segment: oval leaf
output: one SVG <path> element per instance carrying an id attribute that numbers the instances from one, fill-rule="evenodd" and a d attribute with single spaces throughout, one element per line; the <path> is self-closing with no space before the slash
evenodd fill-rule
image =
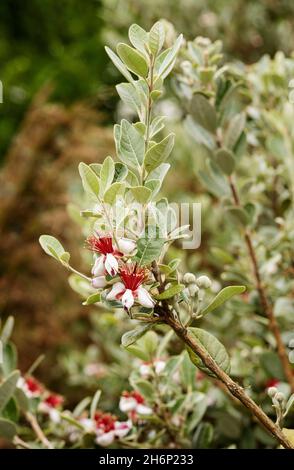
<path id="1" fill-rule="evenodd" d="M 199 328 L 188 328 L 189 333 L 197 340 L 211 357 L 224 372 L 229 373 L 230 369 L 230 360 L 227 352 L 225 348 L 216 337 L 204 330 Z M 188 352 L 191 360 L 196 366 L 210 376 L 214 376 L 214 374 L 207 368 L 199 357 L 195 354 L 191 348 L 187 347 Z"/>
<path id="2" fill-rule="evenodd" d="M 170 287 L 163 292 L 156 296 L 153 296 L 158 300 L 165 300 L 173 297 L 178 294 L 183 290 L 185 286 L 181 284 L 177 284 Z"/>
<path id="3" fill-rule="evenodd" d="M 143 55 L 139 52 L 133 48 L 128 45 L 123 43 L 119 43 L 117 47 L 117 52 L 120 58 L 129 70 L 139 76 L 145 78 L 148 74 L 148 65 Z"/>
<path id="4" fill-rule="evenodd" d="M 246 287 L 244 286 L 230 286 L 223 288 L 216 296 L 212 301 L 200 314 L 205 315 L 213 310 L 214 310 L 235 295 L 237 295 L 241 294 L 246 291 Z"/>

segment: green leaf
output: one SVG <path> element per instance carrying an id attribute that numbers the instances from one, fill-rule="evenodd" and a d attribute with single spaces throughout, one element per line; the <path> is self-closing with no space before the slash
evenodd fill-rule
<path id="1" fill-rule="evenodd" d="M 182 284 L 175 284 L 170 287 L 163 292 L 155 296 L 156 300 L 165 300 L 173 297 L 181 292 L 186 287 Z"/>
<path id="2" fill-rule="evenodd" d="M 161 252 L 162 248 L 164 244 L 164 239 L 156 238 L 152 238 L 142 237 L 137 242 L 137 251 L 136 258 L 137 262 L 141 265 L 147 265 L 158 258 Z"/>
<path id="3" fill-rule="evenodd" d="M 82 180 L 83 187 L 85 192 L 88 193 L 93 196 L 98 197 L 99 195 L 99 179 L 96 173 L 86 164 L 82 162 L 79 165 L 79 173 Z"/>
<path id="4" fill-rule="evenodd" d="M 206 99 L 202 93 L 196 93 L 192 98 L 190 105 L 190 113 L 193 118 L 200 126 L 208 131 L 213 134 L 215 133 L 217 125 L 217 119 L 215 110 L 210 103 L 207 98 Z"/>
<path id="5" fill-rule="evenodd" d="M 116 85 L 116 87 L 117 91 L 122 101 L 124 102 L 133 110 L 140 116 L 141 116 L 141 103 L 140 98 L 138 95 L 136 88 L 133 84 L 129 83 L 122 83 L 118 85 Z"/>
<path id="6" fill-rule="evenodd" d="M 86 409 L 91 402 L 91 398 L 90 397 L 86 397 L 80 401 L 74 409 L 73 412 L 73 416 L 77 418 L 81 416 L 82 414 Z"/>
<path id="7" fill-rule="evenodd" d="M 187 131 L 192 138 L 199 144 L 203 145 L 209 149 L 213 151 L 216 147 L 215 136 L 210 132 L 206 129 L 201 126 L 195 121 L 191 115 L 189 115 L 185 118 L 184 123 L 184 125 Z"/>
<path id="8" fill-rule="evenodd" d="M 225 174 L 229 175 L 234 171 L 235 165 L 235 159 L 233 154 L 230 150 L 223 148 L 218 150 L 217 151 L 215 155 L 216 161 L 216 162 L 220 168 Z"/>
<path id="9" fill-rule="evenodd" d="M 128 33 L 130 42 L 136 49 L 145 54 L 146 54 L 146 48 L 145 46 L 148 41 L 148 35 L 146 31 L 143 28 L 136 24 L 132 24 L 129 29 Z"/>
<path id="10" fill-rule="evenodd" d="M 133 78 L 132 76 L 127 69 L 125 65 L 120 59 L 110 48 L 106 46 L 105 49 L 106 52 L 111 60 L 116 67 L 126 79 L 127 81 L 132 82 L 133 82 Z"/>
<path id="11" fill-rule="evenodd" d="M 46 254 L 53 257 L 57 260 L 60 261 L 60 257 L 65 253 L 65 251 L 62 245 L 55 237 L 48 235 L 43 235 L 39 237 L 39 242 Z"/>
<path id="12" fill-rule="evenodd" d="M 229 373 L 230 369 L 230 360 L 227 352 L 225 348 L 216 337 L 204 330 L 199 328 L 191 328 L 191 327 L 187 329 L 193 337 L 206 351 L 217 364 L 224 372 Z M 193 351 L 190 347 L 187 347 L 188 352 L 191 360 L 196 366 L 210 376 L 214 376 L 214 374 L 206 367 L 202 361 Z"/>
<path id="13" fill-rule="evenodd" d="M 149 47 L 152 53 L 152 54 L 156 55 L 159 53 L 163 46 L 165 38 L 165 29 L 163 24 L 161 21 L 157 21 L 152 27 L 149 34 Z"/>
<path id="14" fill-rule="evenodd" d="M 246 291 L 246 287 L 244 286 L 229 286 L 222 289 L 210 303 L 209 305 L 202 310 L 201 315 L 205 315 L 213 310 L 214 310 L 220 306 L 225 302 L 235 295 L 239 295 Z"/>
<path id="15" fill-rule="evenodd" d="M 100 192 L 101 196 L 103 196 L 105 192 L 109 187 L 112 183 L 115 171 L 115 166 L 113 160 L 109 155 L 104 161 L 101 168 L 100 175 Z"/>
<path id="16" fill-rule="evenodd" d="M 146 181 L 157 180 L 163 181 L 167 173 L 170 168 L 170 164 L 168 163 L 162 163 L 149 173 L 147 178 Z"/>
<path id="17" fill-rule="evenodd" d="M 19 418 L 19 410 L 15 399 L 12 397 L 8 402 L 2 412 L 3 419 L 4 418 L 5 418 L 14 422 L 17 422 Z"/>
<path id="18" fill-rule="evenodd" d="M 16 369 L 17 365 L 17 350 L 14 344 L 9 342 L 7 344 L 3 343 L 3 362 L 1 365 L 4 375 L 5 376 L 9 375 L 10 373 Z"/>
<path id="19" fill-rule="evenodd" d="M 100 175 L 102 164 L 100 163 L 92 163 L 89 165 L 91 169 L 95 172 L 98 177 L 100 177 Z"/>
<path id="20" fill-rule="evenodd" d="M 128 171 L 127 167 L 122 163 L 120 162 L 116 162 L 115 165 L 115 171 L 113 179 L 113 183 L 122 181 L 127 177 Z"/>
<path id="21" fill-rule="evenodd" d="M 0 337 L 1 342 L 3 346 L 6 344 L 10 337 L 12 333 L 14 325 L 14 319 L 12 316 L 8 316 L 8 317 L 2 329 Z"/>
<path id="22" fill-rule="evenodd" d="M 246 121 L 245 115 L 242 113 L 236 115 L 231 119 L 227 129 L 224 135 L 224 146 L 228 148 L 229 149 L 234 149 L 234 148 L 238 141 L 245 127 Z"/>
<path id="23" fill-rule="evenodd" d="M 145 183 L 145 187 L 149 189 L 151 192 L 152 197 L 154 198 L 159 191 L 161 187 L 162 181 L 163 180 L 157 179 L 150 179 Z"/>
<path id="24" fill-rule="evenodd" d="M 97 390 L 95 394 L 91 403 L 90 410 L 90 419 L 93 420 L 94 420 L 95 414 L 97 410 L 98 403 L 100 399 L 101 395 L 101 390 Z"/>
<path id="25" fill-rule="evenodd" d="M 29 407 L 29 400 L 27 396 L 22 389 L 18 388 L 16 388 L 14 394 L 16 400 L 20 409 L 25 412 L 28 411 Z"/>
<path id="26" fill-rule="evenodd" d="M 139 167 L 143 162 L 145 151 L 145 147 L 144 138 L 140 132 L 131 124 L 127 120 L 123 119 L 121 123 L 121 130 L 119 142 L 120 153 L 121 153 L 120 157 L 123 161 L 125 163 L 136 170 L 138 170 Z"/>
<path id="27" fill-rule="evenodd" d="M 152 146 L 146 153 L 144 161 L 144 165 L 147 171 L 150 172 L 156 168 L 168 158 L 173 148 L 174 144 L 174 134 L 170 134 L 160 142 Z"/>
<path id="28" fill-rule="evenodd" d="M 193 448 L 200 449 L 205 449 L 210 447 L 210 443 L 212 442 L 214 432 L 213 427 L 210 423 L 204 422 L 202 422 L 197 428 L 195 433 L 193 437 Z"/>
<path id="29" fill-rule="evenodd" d="M 13 395 L 15 391 L 17 382 L 20 376 L 20 375 L 19 371 L 13 371 L 0 385 L 0 414 L 5 407 L 8 402 Z"/>
<path id="30" fill-rule="evenodd" d="M 147 203 L 150 198 L 152 193 L 151 189 L 146 188 L 148 187 L 140 186 L 136 186 L 131 188 L 130 189 L 136 201 L 140 203 L 140 204 L 144 204 Z"/>
<path id="31" fill-rule="evenodd" d="M 241 207 L 229 206 L 227 208 L 226 206 L 226 211 L 233 221 L 234 222 L 235 222 L 242 226 L 247 226 L 250 221 L 248 213 L 242 208 Z"/>
<path id="32" fill-rule="evenodd" d="M 113 205 L 115 202 L 117 197 L 118 197 L 123 194 L 123 193 L 125 189 L 125 184 L 122 182 L 116 182 L 111 185 L 105 193 L 104 196 L 104 201 L 108 204 Z"/>
<path id="33" fill-rule="evenodd" d="M 83 305 L 91 305 L 101 301 L 101 293 L 99 292 L 92 294 L 83 302 Z"/>
<path id="34" fill-rule="evenodd" d="M 145 78 L 148 74 L 148 65 L 145 59 L 144 55 L 128 45 L 120 42 L 117 46 L 117 52 L 120 58 L 129 70 L 139 76 Z"/>
<path id="35" fill-rule="evenodd" d="M 145 398 L 149 400 L 152 400 L 153 397 L 155 392 L 152 384 L 144 380 L 139 380 L 135 382 L 135 386 L 138 390 L 144 397 Z"/>
<path id="36" fill-rule="evenodd" d="M 137 327 L 133 330 L 127 332 L 122 336 L 121 340 L 121 344 L 124 348 L 128 348 L 130 346 L 143 336 L 146 332 L 152 328 L 152 324 L 148 323 L 143 323 Z"/>
<path id="37" fill-rule="evenodd" d="M 158 70 L 158 75 L 162 77 L 160 78 L 165 78 L 171 70 L 173 66 L 176 59 L 177 54 L 182 44 L 183 35 L 181 34 L 177 39 L 173 47 L 169 49 L 167 53 L 165 55 Z M 160 61 L 160 56 L 158 58 Z"/>
<path id="38" fill-rule="evenodd" d="M 9 420 L 4 418 L 0 418 L 0 436 L 4 437 L 6 439 L 11 441 L 17 432 L 17 430 L 16 426 L 13 422 Z"/>

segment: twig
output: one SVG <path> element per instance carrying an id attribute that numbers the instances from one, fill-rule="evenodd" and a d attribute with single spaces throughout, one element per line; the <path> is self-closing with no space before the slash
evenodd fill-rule
<path id="1" fill-rule="evenodd" d="M 278 354 L 283 368 L 284 374 L 291 387 L 292 393 L 294 393 L 294 375 L 290 364 L 288 358 L 285 346 L 282 339 L 278 323 L 277 322 L 273 310 L 262 282 L 259 269 L 256 255 L 252 241 L 252 232 L 247 228 L 245 232 L 244 237 L 252 265 L 256 288 L 257 289 L 262 307 L 269 321 L 269 328 L 273 335 L 276 341 L 277 349 Z M 240 201 L 237 189 L 232 177 L 229 177 L 229 182 L 234 202 L 236 207 L 240 207 Z"/>
<path id="2" fill-rule="evenodd" d="M 14 436 L 13 440 L 13 444 L 17 446 L 19 446 L 26 449 L 31 449 L 31 447 L 18 436 Z"/>
<path id="3" fill-rule="evenodd" d="M 27 420 L 31 426 L 33 430 L 38 438 L 46 448 L 51 449 L 55 448 L 53 446 L 47 438 L 40 427 L 36 418 L 32 413 L 28 412 L 27 411 L 25 415 Z"/>
<path id="4" fill-rule="evenodd" d="M 230 376 L 223 371 L 206 351 L 201 344 L 196 341 L 186 328 L 184 328 L 171 317 L 170 312 L 165 312 L 165 318 L 166 322 L 175 332 L 179 338 L 197 354 L 209 370 L 225 385 L 229 392 L 241 402 L 258 420 L 264 427 L 268 431 L 273 435 L 284 448 L 290 449 L 294 449 L 292 445 L 283 433 L 279 427 L 274 424 L 257 404 L 249 397 L 241 386 L 232 380 Z"/>

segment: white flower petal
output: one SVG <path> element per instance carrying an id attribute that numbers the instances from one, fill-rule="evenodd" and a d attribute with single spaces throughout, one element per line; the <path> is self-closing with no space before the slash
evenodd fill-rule
<path id="1" fill-rule="evenodd" d="M 94 421 L 88 418 L 84 418 L 79 420 L 80 424 L 84 427 L 85 431 L 89 433 L 94 432 L 95 428 L 95 424 Z"/>
<path id="2" fill-rule="evenodd" d="M 150 376 L 152 371 L 151 370 L 151 366 L 148 364 L 141 364 L 139 368 L 139 372 L 142 377 L 148 377 Z"/>
<path id="3" fill-rule="evenodd" d="M 113 431 L 112 431 L 105 433 L 97 434 L 96 442 L 101 446 L 105 447 L 106 446 L 111 445 L 114 440 L 115 436 L 115 432 Z"/>
<path id="4" fill-rule="evenodd" d="M 136 409 L 137 405 L 137 401 L 134 398 L 130 397 L 126 397 L 122 396 L 120 399 L 119 406 L 120 410 L 125 413 L 129 413 L 128 412 L 133 410 Z"/>
<path id="5" fill-rule="evenodd" d="M 118 263 L 116 258 L 110 253 L 109 252 L 106 256 L 104 266 L 105 264 L 105 268 L 109 275 L 113 276 L 117 274 L 118 270 Z"/>
<path id="6" fill-rule="evenodd" d="M 153 410 L 149 407 L 142 404 L 138 404 L 136 410 L 138 414 L 144 415 L 148 415 L 152 414 Z"/>
<path id="7" fill-rule="evenodd" d="M 133 293 L 130 289 L 126 289 L 126 290 L 121 299 L 123 306 L 128 310 L 133 306 L 134 302 L 134 298 Z"/>
<path id="8" fill-rule="evenodd" d="M 125 254 L 128 254 L 132 252 L 136 247 L 136 242 L 130 239 L 124 238 L 120 238 L 118 241 L 118 247 L 121 252 Z"/>
<path id="9" fill-rule="evenodd" d="M 106 287 L 107 282 L 105 276 L 100 276 L 92 279 L 92 286 L 97 289 Z"/>
<path id="10" fill-rule="evenodd" d="M 117 296 L 120 294 L 123 294 L 125 291 L 125 287 L 123 283 L 122 282 L 118 282 L 114 284 L 112 288 L 109 292 L 106 297 L 107 300 L 118 300 Z"/>
<path id="11" fill-rule="evenodd" d="M 116 436 L 121 438 L 127 435 L 130 430 L 132 426 L 132 422 L 129 420 L 128 421 L 122 422 L 117 421 L 115 424 L 115 434 Z"/>
<path id="12" fill-rule="evenodd" d="M 96 260 L 93 266 L 92 271 L 92 275 L 97 277 L 105 274 L 104 257 L 105 256 L 99 256 Z"/>
<path id="13" fill-rule="evenodd" d="M 60 416 L 60 412 L 58 410 L 54 409 L 51 408 L 49 412 L 49 416 L 51 421 L 56 424 L 60 422 L 61 418 Z"/>
<path id="14" fill-rule="evenodd" d="M 138 300 L 139 303 L 143 306 L 147 308 L 153 308 L 153 307 L 155 303 L 149 293 L 146 289 L 140 286 L 137 290 L 136 292 Z"/>
<path id="15" fill-rule="evenodd" d="M 154 366 L 155 366 L 155 370 L 156 374 L 161 374 L 165 368 L 166 364 L 165 361 L 160 360 L 156 360 Z"/>

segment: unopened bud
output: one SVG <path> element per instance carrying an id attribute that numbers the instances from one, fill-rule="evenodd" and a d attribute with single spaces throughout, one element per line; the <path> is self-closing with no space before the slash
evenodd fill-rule
<path id="1" fill-rule="evenodd" d="M 268 395 L 272 398 L 278 393 L 278 391 L 276 387 L 269 387 L 267 391 Z"/>
<path id="2" fill-rule="evenodd" d="M 211 287 L 212 283 L 211 280 L 206 276 L 204 275 L 197 278 L 196 282 L 198 286 L 198 287 L 206 289 Z"/>
<path id="3" fill-rule="evenodd" d="M 189 284 L 188 289 L 191 296 L 192 297 L 193 297 L 198 293 L 199 289 L 197 285 L 195 284 Z"/>
<path id="4" fill-rule="evenodd" d="M 280 402 L 283 402 L 285 400 L 285 396 L 282 392 L 278 392 L 275 396 L 275 399 Z"/>
<path id="5" fill-rule="evenodd" d="M 187 274 L 186 272 L 183 278 L 184 283 L 189 284 L 195 283 L 196 282 L 196 278 L 194 274 L 189 272 Z"/>

